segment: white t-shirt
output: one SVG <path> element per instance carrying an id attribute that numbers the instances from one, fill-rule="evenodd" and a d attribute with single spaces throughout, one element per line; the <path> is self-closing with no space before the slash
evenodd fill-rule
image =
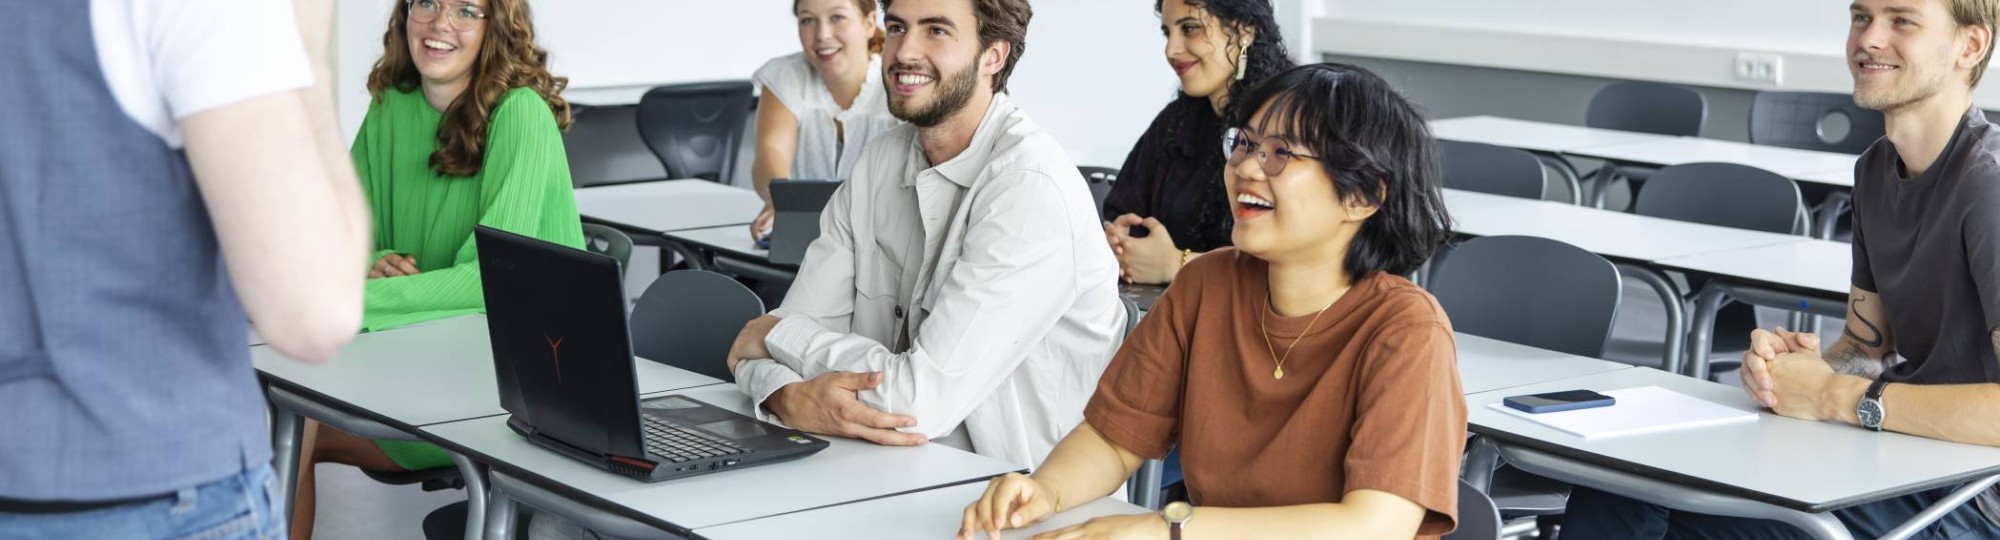
<path id="1" fill-rule="evenodd" d="M 177 149 L 183 144 L 177 121 L 197 113 L 259 97 L 311 86 L 315 82 L 291 0 L 90 0 L 91 26 L 102 73 L 121 109 L 127 116 Z"/>
<path id="2" fill-rule="evenodd" d="M 879 61 L 872 57 L 866 81 L 850 108 L 841 110 L 824 83 L 802 52 L 772 59 L 754 73 L 753 79 L 767 96 L 775 96 L 797 117 L 799 136 L 789 177 L 793 179 L 846 180 L 859 161 L 862 147 L 875 136 L 888 131 L 901 123 L 888 113 L 885 93 L 880 77 Z M 842 140 L 836 121 L 845 131 L 846 140 Z"/>

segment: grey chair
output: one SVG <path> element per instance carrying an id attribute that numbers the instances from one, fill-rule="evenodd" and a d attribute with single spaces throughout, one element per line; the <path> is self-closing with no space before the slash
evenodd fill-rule
<path id="1" fill-rule="evenodd" d="M 1851 94 L 1842 93 L 1763 91 L 1755 95 L 1750 111 L 1750 143 L 1849 154 L 1860 154 L 1886 133 L 1882 113 L 1856 105 Z"/>
<path id="2" fill-rule="evenodd" d="M 1502 523 L 1498 509 L 1493 500 L 1466 481 L 1461 479 L 1458 483 L 1457 526 L 1454 531 L 1443 536 L 1441 540 L 1499 540 L 1501 536 Z"/>
<path id="3" fill-rule="evenodd" d="M 657 156 L 646 146 L 637 128 L 637 105 L 594 106 L 572 105 L 573 123 L 563 135 L 564 146 L 574 187 L 578 187 L 668 179 L 668 175 Z"/>
<path id="4" fill-rule="evenodd" d="M 1665 167 L 1656 172 L 1634 201 L 1634 213 L 1641 215 L 1719 226 L 1775 233 L 1805 235 L 1811 226 L 1798 183 L 1775 173 L 1743 165 L 1723 163 L 1692 163 Z M 1748 335 L 1756 326 L 1754 309 L 1750 305 L 1731 302 L 1724 305 L 1717 315 L 1715 338 L 1711 350 L 1741 350 L 1748 347 Z M 1712 375 L 1738 368 L 1740 361 L 1715 362 L 1708 373 Z M 1688 291 L 1700 291 L 1706 282 L 1690 278 Z M 1707 360 L 1706 351 L 1696 351 L 1695 361 Z"/>
<path id="5" fill-rule="evenodd" d="M 642 139 L 658 158 L 669 175 L 676 179 L 697 178 L 727 183 L 735 169 L 737 154 L 746 130 L 746 122 L 754 102 L 753 87 L 751 81 L 727 81 L 662 86 L 651 89 L 642 97 L 637 110 L 638 129 Z"/>
<path id="6" fill-rule="evenodd" d="M 1587 108 L 1585 123 L 1588 127 L 1676 136 L 1699 137 L 1705 123 L 1708 108 L 1705 96 L 1691 88 L 1663 83 L 1628 81 L 1609 84 L 1595 93 Z M 1604 167 L 1585 176 L 1584 180 L 1595 186 L 1587 200 L 1592 206 L 1604 207 L 1608 187 L 1621 179 L 1636 184 L 1649 179 L 1651 168 L 1613 163 L 1606 163 Z"/>
<path id="7" fill-rule="evenodd" d="M 612 257 L 619 262 L 621 271 L 629 266 L 630 259 L 634 243 L 631 237 L 612 227 L 605 225 L 593 223 L 584 223 L 582 227 L 586 251 Z"/>
<path id="8" fill-rule="evenodd" d="M 1444 187 L 1491 194 L 1539 200 L 1548 196 L 1548 177 L 1542 161 L 1533 154 L 1523 150 L 1480 143 L 1445 140 L 1439 140 Z"/>
<path id="9" fill-rule="evenodd" d="M 1103 211 L 1104 205 L 1112 186 L 1116 182 L 1119 170 L 1105 167 L 1087 166 L 1079 166 L 1079 171 L 1088 183 L 1094 201 L 1102 220 L 1108 220 L 1115 216 L 1104 215 Z"/>
<path id="10" fill-rule="evenodd" d="M 1587 357 L 1601 356 L 1620 303 L 1620 273 L 1612 263 L 1588 251 L 1551 239 L 1520 236 L 1494 236 L 1467 240 L 1436 262 L 1427 285 L 1451 319 L 1454 329 L 1469 334 Z"/>
<path id="11" fill-rule="evenodd" d="M 641 296 L 631 315 L 633 350 L 640 357 L 726 381 L 734 381 L 725 361 L 736 336 L 746 323 L 765 313 L 764 303 L 754 292 L 729 277 L 717 273 L 697 270 L 680 270 L 663 274 L 653 282 Z"/>

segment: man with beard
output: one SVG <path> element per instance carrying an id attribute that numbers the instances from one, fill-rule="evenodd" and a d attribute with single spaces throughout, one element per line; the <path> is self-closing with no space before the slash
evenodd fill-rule
<path id="1" fill-rule="evenodd" d="M 1026 0 L 885 0 L 884 82 L 892 115 L 909 123 L 871 141 L 851 179 L 840 188 L 822 215 L 822 236 L 812 244 L 782 308 L 745 325 L 728 360 L 743 390 L 758 404 L 759 414 L 807 431 L 900 446 L 939 442 L 1032 468 L 1081 420 L 1082 409 L 1118 344 L 1127 319 L 1116 291 L 1117 264 L 1105 243 L 1087 185 L 1061 147 L 1005 95 L 1008 77 L 1023 52 L 1031 11 Z"/>
<path id="2" fill-rule="evenodd" d="M 1744 357 L 1743 388 L 1760 404 L 1790 418 L 1843 423 L 1962 443 L 2000 446 L 2000 424 L 1993 421 L 2000 406 L 2000 258 L 2000 138 L 1970 97 L 1991 56 L 2000 3 L 1993 0 L 1856 0 L 1850 7 L 1849 62 L 1856 104 L 1884 112 L 1887 135 L 1861 155 L 1855 170 L 1852 286 L 1844 334 L 1822 353 L 1817 335 L 1757 331 Z M 1803 532 L 1781 523 L 1680 512 L 1578 486 L 1569 504 L 1563 536 L 1579 538 L 1807 538 Z M 1832 513 L 1858 538 L 1877 538 L 1944 500 L 1955 486 L 1843 508 Z M 2000 538 L 2000 498 L 1990 489 L 1915 533 L 1911 538 Z M 1770 456 L 1731 456 L 1752 461 Z"/>

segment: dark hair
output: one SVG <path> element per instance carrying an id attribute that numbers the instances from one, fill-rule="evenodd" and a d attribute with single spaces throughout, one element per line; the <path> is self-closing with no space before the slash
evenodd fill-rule
<path id="1" fill-rule="evenodd" d="M 1451 239 L 1451 219 L 1444 205 L 1437 145 L 1420 111 L 1376 74 L 1356 66 L 1334 63 L 1299 66 L 1254 87 L 1240 98 L 1245 106 L 1236 108 L 1227 125 L 1247 127 L 1265 137 L 1278 136 L 1309 151 L 1333 182 L 1336 194 L 1344 202 L 1357 198 L 1379 209 L 1363 225 L 1347 251 L 1345 268 L 1356 281 L 1375 271 L 1407 276 L 1425 263 L 1438 247 Z M 1248 126 L 1259 109 L 1267 109 L 1260 125 Z"/>
<path id="2" fill-rule="evenodd" d="M 1254 30 L 1255 37 L 1246 55 L 1247 64 L 1243 78 L 1230 82 L 1223 118 L 1230 118 L 1240 97 L 1251 88 L 1296 65 L 1289 55 L 1270 0 L 1181 0 L 1189 6 L 1207 13 L 1221 23 L 1223 33 L 1232 38 L 1226 52 L 1227 60 L 1234 63 L 1242 52 L 1233 44 L 1240 28 Z M 1225 189 L 1220 184 L 1222 177 L 1217 175 L 1213 189 L 1201 189 L 1199 212 L 1195 219 L 1194 231 L 1221 231 L 1223 244 L 1227 243 L 1231 217 L 1228 213 L 1229 203 Z M 1163 15 L 1164 0 L 1155 0 L 1155 16 Z M 1190 126 L 1178 126 L 1177 129 L 1194 129 Z"/>
<path id="3" fill-rule="evenodd" d="M 996 42 L 1003 41 L 1010 43 L 1010 52 L 1000 70 L 993 76 L 992 89 L 995 93 L 1005 93 L 1007 83 L 1013 70 L 1026 49 L 1025 38 L 1033 13 L 1028 0 L 972 0 L 982 51 Z M 891 7 L 893 0 L 880 0 L 885 11 Z"/>
<path id="4" fill-rule="evenodd" d="M 1223 114 L 1226 119 L 1235 108 L 1236 97 L 1242 95 L 1251 88 L 1296 65 L 1289 55 L 1270 0 L 1183 0 L 1188 6 L 1206 12 L 1222 23 L 1222 31 L 1233 38 L 1237 36 L 1238 27 L 1254 30 L 1255 37 L 1248 51 L 1244 78 L 1230 82 L 1229 89 L 1230 102 Z M 1232 64 L 1243 51 L 1236 47 L 1232 39 L 1228 46 L 1227 57 Z M 1164 0 L 1155 0 L 1155 16 L 1163 14 Z"/>
<path id="5" fill-rule="evenodd" d="M 431 169 L 449 176 L 472 176 L 482 169 L 492 116 L 507 92 L 515 88 L 531 88 L 550 107 L 559 129 L 567 130 L 573 121 L 569 104 L 561 95 L 569 79 L 555 76 L 548 70 L 548 52 L 537 45 L 528 0 L 494 0 L 488 3 L 484 37 L 471 71 L 471 83 L 445 110 L 436 135 L 441 147 L 428 158 Z M 366 83 L 374 101 L 381 101 L 387 91 L 411 92 L 421 87 L 421 75 L 414 64 L 408 44 L 407 20 L 411 3 L 406 0 L 397 0 L 383 38 L 384 54 L 375 64 Z"/>

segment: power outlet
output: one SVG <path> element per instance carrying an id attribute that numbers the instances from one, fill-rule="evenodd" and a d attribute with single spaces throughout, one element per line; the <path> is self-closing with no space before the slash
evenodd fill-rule
<path id="1" fill-rule="evenodd" d="M 1782 82 L 1783 57 L 1777 54 L 1751 53 L 1737 53 L 1733 66 L 1733 72 L 1735 79 L 1741 82 L 1776 86 Z"/>

